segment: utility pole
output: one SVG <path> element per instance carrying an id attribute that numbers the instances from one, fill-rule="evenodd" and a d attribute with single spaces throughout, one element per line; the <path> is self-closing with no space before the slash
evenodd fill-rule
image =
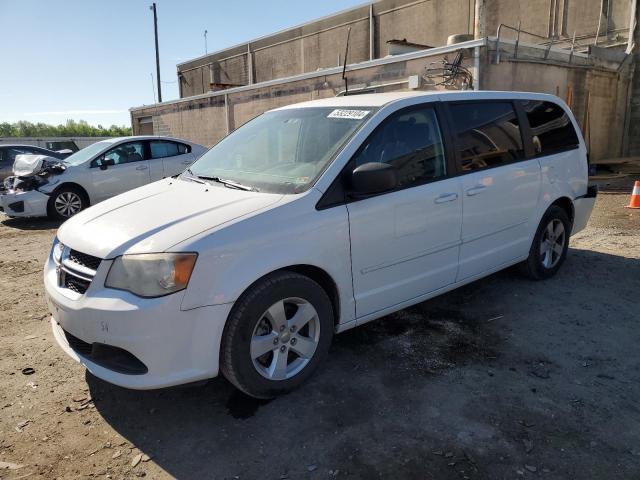
<path id="1" fill-rule="evenodd" d="M 159 56 L 158 35 L 157 20 L 156 3 L 154 2 L 150 8 L 153 12 L 154 20 L 155 47 L 156 57 L 157 82 L 158 96 L 158 102 L 161 103 L 162 101 L 161 87 L 160 68 Z"/>
<path id="2" fill-rule="evenodd" d="M 208 32 L 205 28 L 204 32 L 204 36 L 205 50 L 205 56 L 208 52 L 207 45 L 207 34 Z"/>

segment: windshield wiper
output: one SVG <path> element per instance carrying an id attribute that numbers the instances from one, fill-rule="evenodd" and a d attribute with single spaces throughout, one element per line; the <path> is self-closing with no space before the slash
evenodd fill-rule
<path id="1" fill-rule="evenodd" d="M 183 178 L 190 179 L 188 180 L 198 183 L 202 184 L 206 183 L 198 179 L 193 173 L 190 168 L 185 171 L 190 175 Z M 177 174 L 176 177 L 178 176 Z"/>
<path id="2" fill-rule="evenodd" d="M 245 185 L 229 180 L 225 179 L 215 176 L 210 176 L 198 175 L 197 178 L 204 180 L 217 182 L 222 184 L 228 187 L 246 191 L 256 191 L 256 189 L 252 187 Z"/>

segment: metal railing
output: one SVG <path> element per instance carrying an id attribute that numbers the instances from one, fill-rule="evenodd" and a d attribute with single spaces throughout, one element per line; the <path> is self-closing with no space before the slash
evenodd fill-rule
<path id="1" fill-rule="evenodd" d="M 552 47 L 556 39 L 552 37 L 551 38 L 530 32 L 521 29 L 521 21 L 519 21 L 517 27 L 515 27 L 501 23 L 498 27 L 496 37 L 497 37 L 496 56 L 496 64 L 499 64 L 501 59 L 501 52 L 500 45 L 502 30 L 503 27 L 511 30 L 517 32 L 517 35 L 514 48 L 514 54 L 513 58 L 517 59 L 521 33 L 535 37 L 544 40 L 549 43 L 545 51 L 544 60 L 548 59 Z M 576 32 L 574 30 L 569 58 L 569 64 L 572 63 L 575 47 Z"/>

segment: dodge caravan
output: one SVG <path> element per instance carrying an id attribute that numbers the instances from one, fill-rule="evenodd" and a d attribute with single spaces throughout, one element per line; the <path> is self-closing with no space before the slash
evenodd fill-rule
<path id="1" fill-rule="evenodd" d="M 53 332 L 60 347 L 99 378 L 132 389 L 152 389 L 208 379 L 221 374 L 248 395 L 266 399 L 288 391 L 305 382 L 327 355 L 333 335 L 459 287 L 515 264 L 532 279 L 547 279 L 556 273 L 566 258 L 570 235 L 584 228 L 593 208 L 596 191 L 587 185 L 587 153 L 576 120 L 559 98 L 541 93 L 472 92 L 371 94 L 324 99 L 283 107 L 264 113 L 227 136 L 180 175 L 129 191 L 84 210 L 60 226 L 45 268 L 44 276 Z"/>

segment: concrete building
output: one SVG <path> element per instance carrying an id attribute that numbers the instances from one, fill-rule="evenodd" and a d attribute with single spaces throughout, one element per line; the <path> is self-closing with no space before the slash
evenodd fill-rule
<path id="1" fill-rule="evenodd" d="M 133 134 L 173 135 L 211 146 L 229 132 L 268 109 L 306 100 L 344 94 L 345 82 L 342 77 L 347 40 L 349 45 L 345 72 L 350 92 L 405 90 L 460 89 L 525 90 L 557 94 L 569 103 L 580 122 L 594 160 L 640 153 L 640 129 L 635 120 L 640 118 L 640 70 L 634 75 L 635 65 L 640 59 L 636 0 L 380 0 L 179 64 L 177 70 L 181 98 L 160 104 L 131 108 Z"/>

